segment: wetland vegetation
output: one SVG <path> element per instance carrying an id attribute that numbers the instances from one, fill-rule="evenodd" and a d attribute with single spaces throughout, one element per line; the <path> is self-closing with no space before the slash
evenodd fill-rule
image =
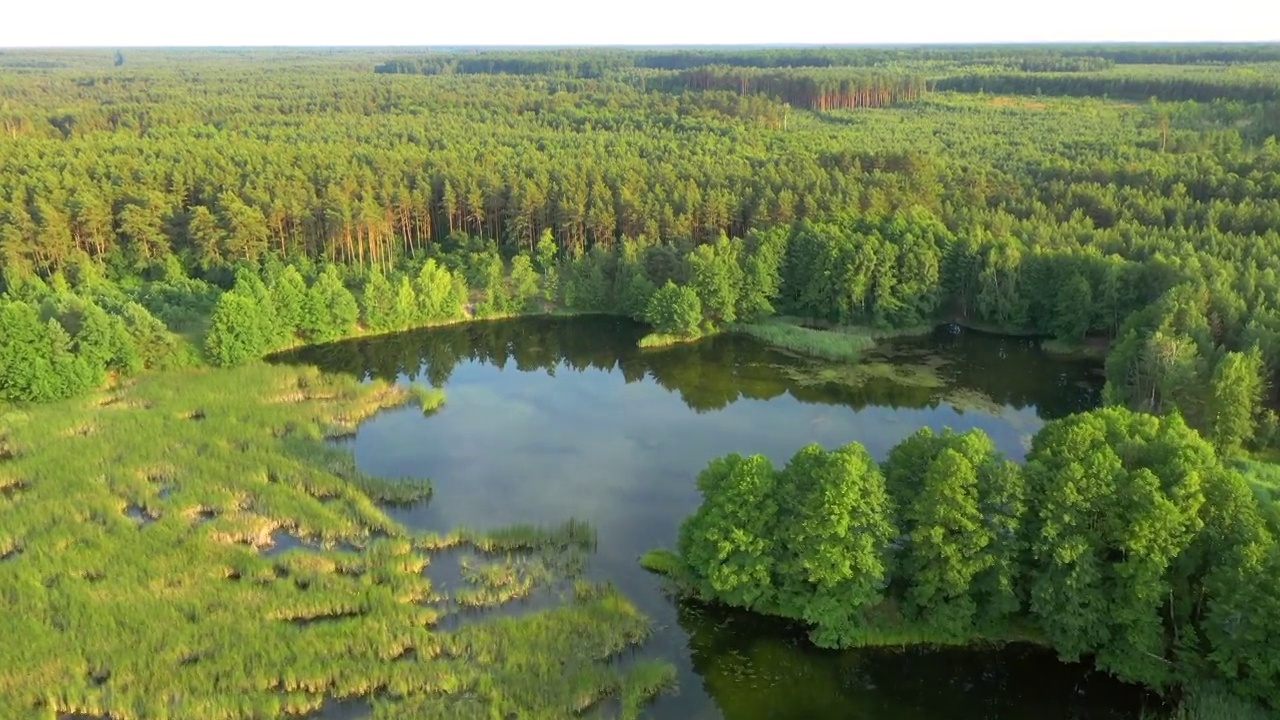
<path id="1" fill-rule="evenodd" d="M 0 504 L 0 547 L 7 548 L 0 574 L 7 609 L 0 702 L 7 717 L 47 717 L 58 714 L 120 718 L 278 717 L 318 710 L 329 697 L 371 699 L 375 717 L 484 717 L 516 711 L 531 717 L 563 717 L 615 696 L 631 707 L 670 684 L 670 668 L 654 661 L 620 669 L 608 659 L 645 640 L 647 620 L 610 585 L 578 579 L 561 603 L 517 618 L 438 630 L 442 620 L 465 609 L 500 607 L 551 581 L 554 557 L 590 550 L 593 533 L 580 523 L 542 531 L 529 527 L 493 532 L 412 533 L 370 501 L 399 483 L 371 479 L 355 469 L 348 454 L 322 446 L 321 440 L 346 435 L 374 412 L 411 401 L 408 390 L 384 383 L 365 384 L 303 367 L 255 365 L 235 370 L 193 370 L 153 376 L 72 401 L 6 412 L 2 426 L 11 457 L 0 466 L 0 484 L 11 490 Z M 462 586 L 445 595 L 430 580 L 431 563 L 458 546 L 472 548 L 479 557 Z M 402 504 L 430 489 L 419 479 L 391 493 Z M 267 552 L 282 540 L 293 547 L 280 553 Z"/>
<path id="2" fill-rule="evenodd" d="M 18 717 L 239 718 L 343 712 L 380 717 L 764 717 L 789 698 L 825 717 L 843 705 L 935 714 L 995 701 L 1019 675 L 1010 667 L 972 681 L 961 649 L 901 665 L 902 656 L 817 651 L 799 632 L 825 645 L 1027 639 L 991 656 L 1047 669 L 1035 691 L 999 708 L 1001 717 L 1034 716 L 1071 676 L 1123 718 L 1135 715 L 1134 694 L 1101 674 L 1152 687 L 1198 718 L 1280 710 L 1276 625 L 1280 332 L 1280 154 L 1274 45 L 499 51 L 400 54 L 376 50 L 0 51 L 0 591 L 11 609 L 13 642 L 0 643 L 0 707 Z M 917 706 L 874 685 L 909 686 L 912 672 L 968 687 Z M 714 606 L 668 599 L 635 559 L 662 546 L 644 561 Z"/>

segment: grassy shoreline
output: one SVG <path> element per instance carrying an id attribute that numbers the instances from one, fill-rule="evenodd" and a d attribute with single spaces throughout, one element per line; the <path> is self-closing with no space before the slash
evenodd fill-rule
<path id="1" fill-rule="evenodd" d="M 650 333 L 642 337 L 637 343 L 637 347 L 644 349 L 656 349 L 685 344 L 692 344 L 720 333 L 714 331 L 687 336 L 659 333 Z"/>
<path id="2" fill-rule="evenodd" d="M 924 326 L 894 330 L 882 330 L 858 326 L 843 326 L 831 325 L 825 329 L 812 326 L 812 322 L 803 319 L 779 316 L 754 323 L 731 325 L 726 331 L 750 336 L 780 349 L 814 358 L 836 362 L 857 362 L 880 341 L 900 337 L 922 336 L 932 331 L 935 326 Z"/>

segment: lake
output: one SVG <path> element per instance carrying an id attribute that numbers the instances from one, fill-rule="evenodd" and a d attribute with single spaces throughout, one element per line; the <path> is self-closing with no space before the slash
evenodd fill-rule
<path id="1" fill-rule="evenodd" d="M 648 549 L 674 546 L 679 525 L 700 503 L 693 478 L 713 458 L 730 452 L 767 454 L 778 466 L 808 442 L 833 447 L 859 441 L 878 458 L 919 427 L 984 430 L 1005 454 L 1020 460 L 1030 438 L 1047 420 L 1093 407 L 1099 400 L 1101 380 L 1097 364 L 1064 360 L 1042 352 L 1034 340 L 988 336 L 945 325 L 930 336 L 885 342 L 856 368 L 800 359 L 742 336 L 721 336 L 667 349 L 641 351 L 635 345 L 646 329 L 625 319 L 601 316 L 490 321 L 307 348 L 279 358 L 336 371 L 445 388 L 446 406 L 427 417 L 416 406 L 381 413 L 345 441 L 361 470 L 384 477 L 429 477 L 435 486 L 431 502 L 388 512 L 410 529 L 444 531 L 460 526 L 484 529 L 519 523 L 557 524 L 573 516 L 598 528 L 598 548 L 589 558 L 588 576 L 611 581 L 652 619 L 656 634 L 643 650 L 678 667 L 680 690 L 651 705 L 647 718 L 698 720 L 999 718 L 1137 718 L 1145 695 L 1080 665 L 1059 663 L 1047 650 L 1016 645 L 998 649 L 820 651 L 806 643 L 802 630 L 771 619 L 674 600 L 663 591 L 662 580 L 641 570 L 635 560 Z M 329 717 L 359 717 L 360 710 L 348 708 Z"/>

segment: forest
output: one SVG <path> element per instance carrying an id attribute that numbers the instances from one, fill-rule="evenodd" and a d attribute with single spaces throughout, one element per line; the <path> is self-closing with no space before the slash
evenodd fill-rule
<path id="1" fill-rule="evenodd" d="M 140 378 L 245 366 L 279 351 L 360 336 L 521 314 L 604 313 L 628 316 L 651 325 L 650 347 L 741 331 L 821 355 L 781 326 L 816 325 L 865 338 L 851 349 L 942 322 L 1039 339 L 1056 352 L 1105 355 L 1105 411 L 1050 424 L 1020 470 L 994 458 L 978 437 L 915 439 L 880 466 L 855 447 L 803 454 L 781 471 L 747 458 L 716 461 L 700 482 L 708 504 L 691 522 L 697 528 L 731 490 L 814 513 L 819 481 L 879 502 L 843 513 L 843 531 L 816 529 L 812 547 L 790 548 L 769 533 L 808 521 L 790 516 L 737 518 L 756 540 L 746 556 L 776 558 L 776 576 L 745 566 L 731 579 L 711 573 L 712 549 L 683 538 L 680 546 L 704 596 L 809 622 L 824 645 L 856 643 L 858 619 L 888 602 L 962 637 L 1010 620 L 1033 623 L 1064 656 L 1089 656 L 1117 675 L 1166 690 L 1208 677 L 1274 709 L 1280 629 L 1264 622 L 1278 562 L 1265 485 L 1239 479 L 1239 468 L 1267 477 L 1280 444 L 1280 46 L 1207 44 L 627 50 L 5 50 L 0 56 L 0 404 L 3 415 L 79 398 Z M 1018 494 L 1008 525 L 976 534 L 965 523 L 987 517 L 995 492 Z M 1105 464 L 1108 479 L 1083 507 L 1061 509 L 1062 493 Z M 836 579 L 813 569 L 846 555 L 862 565 Z M 931 519 L 944 497 L 974 515 Z M 1049 597 L 1048 586 L 1075 586 L 1078 594 Z M 841 544 L 855 525 L 867 546 Z M 1081 519 L 1046 525 L 1053 512 Z"/>

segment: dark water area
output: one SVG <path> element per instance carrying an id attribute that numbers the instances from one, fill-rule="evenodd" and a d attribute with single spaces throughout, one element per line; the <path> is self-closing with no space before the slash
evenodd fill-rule
<path id="1" fill-rule="evenodd" d="M 920 427 L 984 430 L 1009 457 L 1021 459 L 1032 436 L 1047 420 L 1096 406 L 1102 385 L 1096 364 L 1065 360 L 1042 352 L 1035 340 L 1004 338 L 943 328 L 929 336 L 885 342 L 856 367 L 811 362 L 741 336 L 721 336 L 669 349 L 640 350 L 635 345 L 646 329 L 622 318 L 584 317 L 484 322 L 308 348 L 277 358 L 361 376 L 444 387 L 447 404 L 427 417 L 416 406 L 381 413 L 344 441 L 362 471 L 386 477 L 427 477 L 435 485 L 431 502 L 388 512 L 413 529 L 442 531 L 461 526 L 485 529 L 520 523 L 558 524 L 571 517 L 588 520 L 599 530 L 598 550 L 589 557 L 588 576 L 613 582 L 654 622 L 655 634 L 642 653 L 675 663 L 681 689 L 653 703 L 645 717 L 666 720 L 998 718 L 1006 719 L 1137 718 L 1144 696 L 1082 666 L 1059 663 L 1050 652 L 1020 645 L 998 649 L 821 651 L 806 643 L 802 630 L 766 618 L 676 601 L 635 561 L 647 549 L 674 547 L 679 525 L 699 504 L 694 477 L 712 458 L 728 453 L 763 453 L 780 465 L 809 442 L 831 447 L 859 441 L 877 458 Z"/>

